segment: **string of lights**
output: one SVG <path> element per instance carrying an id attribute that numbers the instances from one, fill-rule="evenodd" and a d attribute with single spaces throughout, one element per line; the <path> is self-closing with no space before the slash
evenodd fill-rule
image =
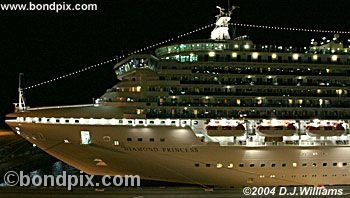
<path id="1" fill-rule="evenodd" d="M 145 51 L 149 50 L 153 48 L 161 45 L 190 35 L 208 28 L 215 26 L 215 23 L 211 23 L 213 24 L 206 25 L 189 32 L 185 33 L 179 35 L 162 41 L 136 50 L 132 52 L 125 55 L 118 56 L 114 58 L 94 65 L 88 66 L 82 69 L 48 80 L 38 83 L 35 84 L 24 88 L 24 90 L 26 90 L 42 86 L 46 84 L 52 83 L 59 80 L 76 75 L 101 66 L 108 64 L 112 62 L 115 62 L 127 56 Z M 320 29 L 300 28 L 286 27 L 276 26 L 260 25 L 241 23 L 234 23 L 236 24 L 231 23 L 230 25 L 236 25 L 241 27 L 256 28 L 264 29 L 279 30 L 288 31 L 309 32 L 322 33 L 345 34 L 350 34 L 350 31 L 327 30 Z"/>
<path id="2" fill-rule="evenodd" d="M 77 70 L 64 75 L 40 82 L 30 86 L 24 88 L 24 90 L 26 90 L 36 88 L 42 86 L 46 84 L 52 83 L 56 81 L 64 79 L 68 77 L 74 76 L 92 69 L 108 64 L 112 62 L 116 62 L 125 57 L 134 54 L 149 50 L 153 48 L 172 41 L 188 36 L 192 34 L 208 28 L 213 26 L 216 24 L 208 24 L 210 25 L 203 26 L 192 31 L 185 33 L 179 35 L 154 44 L 138 49 L 126 55 L 121 55 L 103 62 L 97 63 L 99 64 L 92 65 L 85 67 L 82 69 Z"/>
<path id="3" fill-rule="evenodd" d="M 329 30 L 320 29 L 302 28 L 285 27 L 277 26 L 260 25 L 241 23 L 236 23 L 235 25 L 242 27 L 255 28 L 265 29 L 278 30 L 292 31 L 305 32 L 323 33 L 344 34 L 350 34 L 350 31 Z M 233 23 L 230 24 L 233 25 Z"/>

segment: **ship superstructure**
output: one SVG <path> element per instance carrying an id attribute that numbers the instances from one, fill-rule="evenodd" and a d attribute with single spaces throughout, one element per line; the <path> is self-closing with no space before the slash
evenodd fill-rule
<path id="1" fill-rule="evenodd" d="M 115 65 L 114 69 L 120 82 L 110 89 L 92 105 L 83 105 L 26 109 L 9 115 L 8 124 L 19 134 L 48 153 L 79 169 L 91 174 L 99 175 L 112 174 L 137 174 L 146 179 L 210 185 L 235 186 L 349 184 L 350 178 L 350 139 L 349 132 L 350 50 L 341 43 L 337 34 L 330 41 L 324 40 L 319 44 L 313 40 L 310 47 L 301 49 L 271 45 L 255 45 L 246 35 L 231 39 L 228 30 L 230 16 L 234 8 L 225 13 L 224 9 L 220 8 L 215 28 L 211 34 L 211 39 L 182 42 L 160 47 L 151 54 L 133 54 Z"/>

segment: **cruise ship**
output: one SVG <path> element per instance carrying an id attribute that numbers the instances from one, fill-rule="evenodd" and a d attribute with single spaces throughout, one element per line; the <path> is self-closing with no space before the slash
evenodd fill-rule
<path id="1" fill-rule="evenodd" d="M 149 54 L 133 54 L 118 62 L 114 67 L 119 82 L 99 98 L 93 104 L 34 108 L 25 107 L 22 95 L 23 89 L 19 88 L 20 96 L 17 110 L 7 116 L 6 123 L 21 136 L 47 153 L 80 170 L 93 175 L 140 175 L 142 179 L 184 183 L 208 186 L 240 187 L 249 186 L 346 185 L 350 184 L 350 132 L 349 128 L 350 112 L 350 49 L 342 43 L 338 34 L 329 40 L 320 37 L 320 41 L 312 40 L 310 46 L 305 48 L 286 47 L 271 45 L 257 45 L 247 36 L 234 37 L 229 33 L 231 17 L 234 7 L 227 11 L 219 7 L 220 11 L 209 39 L 176 42 L 160 46 Z"/>

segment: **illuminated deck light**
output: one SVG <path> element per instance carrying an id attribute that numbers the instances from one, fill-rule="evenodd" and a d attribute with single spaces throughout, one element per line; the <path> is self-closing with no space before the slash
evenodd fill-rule
<path id="1" fill-rule="evenodd" d="M 298 60 L 299 56 L 299 54 L 293 54 L 292 58 L 293 56 L 293 60 Z"/>
<path id="2" fill-rule="evenodd" d="M 257 52 L 253 52 L 255 53 L 252 53 L 252 57 L 253 59 L 257 59 L 259 54 Z"/>
<path id="3" fill-rule="evenodd" d="M 214 57 L 215 56 L 215 52 L 212 51 L 208 53 L 209 57 Z"/>
<path id="4" fill-rule="evenodd" d="M 331 60 L 333 61 L 337 61 L 338 57 L 337 55 L 332 55 Z"/>

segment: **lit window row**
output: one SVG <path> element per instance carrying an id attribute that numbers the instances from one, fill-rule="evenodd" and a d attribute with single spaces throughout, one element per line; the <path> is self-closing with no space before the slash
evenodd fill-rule
<path id="1" fill-rule="evenodd" d="M 140 142 L 145 140 L 142 138 L 136 138 L 135 140 Z M 129 137 L 125 140 L 127 140 L 129 142 L 133 141 L 133 138 Z M 155 142 L 155 138 L 149 138 L 149 142 Z M 161 142 L 165 142 L 165 138 L 160 138 L 159 141 Z"/>
<path id="2" fill-rule="evenodd" d="M 37 123 L 44 124 L 80 124 L 95 125 L 93 124 L 100 125 L 121 125 L 142 126 L 155 125 L 155 126 L 159 125 L 164 126 L 176 126 L 181 127 L 197 125 L 199 124 L 199 121 L 195 120 L 185 119 L 113 119 L 105 119 L 103 118 L 99 119 L 89 118 L 91 119 L 81 118 L 78 119 L 74 118 L 48 118 L 42 117 L 44 118 L 34 117 L 17 117 L 17 122 Z"/>
<path id="3" fill-rule="evenodd" d="M 221 163 L 218 163 L 214 166 L 217 168 L 233 168 L 234 166 L 234 164 L 232 163 L 228 163 L 225 167 L 225 165 Z M 349 164 L 345 162 L 333 162 L 332 165 L 334 167 L 345 167 Z M 253 168 L 256 167 L 256 164 L 254 163 L 249 163 L 248 162 L 247 167 Z M 291 162 L 288 166 L 294 167 L 298 167 L 298 163 L 294 162 L 292 164 Z M 277 164 L 275 163 L 270 163 L 269 166 L 273 168 L 277 167 Z M 261 163 L 260 166 L 262 168 L 268 167 L 268 165 L 267 164 L 263 163 Z M 245 165 L 244 163 L 240 163 L 239 165 L 238 163 L 238 167 L 242 168 L 246 166 Z M 324 162 L 320 164 L 324 167 L 328 167 L 328 163 Z M 315 162 L 311 163 L 310 165 L 313 167 L 317 167 L 317 163 Z M 279 166 L 282 167 L 287 167 L 287 163 L 283 163 Z M 302 167 L 306 167 L 309 165 L 306 163 L 302 163 Z M 195 163 L 195 166 L 198 167 L 200 166 L 200 163 Z M 208 167 L 212 166 L 209 164 L 204 165 L 207 167 Z"/>

